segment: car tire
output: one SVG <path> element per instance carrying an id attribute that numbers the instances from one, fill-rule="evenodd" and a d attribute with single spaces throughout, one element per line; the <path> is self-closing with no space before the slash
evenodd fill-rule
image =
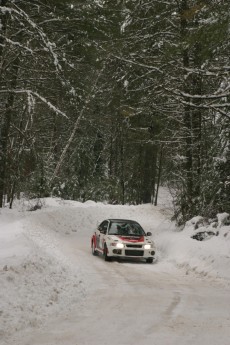
<path id="1" fill-rule="evenodd" d="M 92 255 L 94 255 L 94 256 L 98 255 L 98 252 L 96 251 L 94 241 L 92 241 L 92 247 L 91 245 L 92 249 Z"/>
<path id="2" fill-rule="evenodd" d="M 110 258 L 107 254 L 107 246 L 105 243 L 104 248 L 104 260 L 107 261 L 111 261 L 111 256 Z"/>
<path id="3" fill-rule="evenodd" d="M 153 263 L 153 258 L 149 257 L 151 258 L 147 258 L 146 260 L 146 263 Z"/>

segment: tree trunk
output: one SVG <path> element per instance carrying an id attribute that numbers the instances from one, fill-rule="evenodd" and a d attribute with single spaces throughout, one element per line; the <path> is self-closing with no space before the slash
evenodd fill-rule
<path id="1" fill-rule="evenodd" d="M 186 160 L 185 165 L 186 187 L 186 202 L 185 200 L 186 205 L 184 205 L 186 208 L 190 206 L 187 203 L 188 200 L 192 201 L 193 189 L 193 153 L 192 144 L 193 146 L 192 137 L 192 121 L 191 108 L 189 104 L 184 104 L 184 113 L 183 118 L 185 129 L 185 152 Z M 181 36 L 183 47 L 182 51 L 182 55 L 184 71 L 184 90 L 185 94 L 191 93 L 191 79 L 188 75 L 188 70 L 190 66 L 190 61 L 189 52 L 187 47 L 188 31 L 188 25 L 186 13 L 188 13 L 188 9 L 189 9 L 188 5 L 187 0 L 183 0 L 181 6 Z"/>
<path id="2" fill-rule="evenodd" d="M 6 184 L 5 186 L 6 180 L 7 161 L 7 157 L 8 141 L 10 128 L 12 115 L 13 110 L 12 110 L 14 102 L 15 95 L 14 92 L 9 92 L 7 102 L 6 100 L 6 104 L 5 113 L 3 114 L 2 121 L 0 131 L 0 209 L 1 207 L 2 209 L 3 205 L 4 194 L 6 190 Z M 12 74 L 11 89 L 14 90 L 16 86 L 17 82 L 17 78 L 19 66 L 19 57 L 17 57 L 14 62 L 14 64 L 12 68 Z"/>
<path id="3" fill-rule="evenodd" d="M 155 185 L 156 173 L 156 164 L 157 148 L 155 145 L 149 144 L 145 144 L 145 146 L 143 149 L 143 162 L 142 173 L 143 177 L 142 184 L 142 198 L 141 202 L 146 203 L 151 203 L 153 202 Z"/>
<path id="4" fill-rule="evenodd" d="M 158 196 L 159 189 L 161 177 L 162 168 L 163 154 L 163 145 L 162 145 L 160 150 L 158 166 L 158 171 L 157 184 L 156 191 L 155 195 L 154 206 L 157 206 Z"/>

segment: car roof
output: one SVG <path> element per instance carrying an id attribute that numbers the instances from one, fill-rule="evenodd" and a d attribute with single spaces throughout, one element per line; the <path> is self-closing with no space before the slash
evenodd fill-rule
<path id="1" fill-rule="evenodd" d="M 107 219 L 108 221 L 113 222 L 126 222 L 135 223 L 139 223 L 137 221 L 125 219 Z"/>

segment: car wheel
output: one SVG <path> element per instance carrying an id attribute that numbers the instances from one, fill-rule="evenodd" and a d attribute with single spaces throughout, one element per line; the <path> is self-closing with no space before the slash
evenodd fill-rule
<path id="1" fill-rule="evenodd" d="M 104 260 L 107 261 L 111 261 L 111 256 L 110 258 L 107 254 L 107 246 L 105 243 L 104 248 Z"/>
<path id="2" fill-rule="evenodd" d="M 153 258 L 147 258 L 146 261 L 148 263 L 153 263 Z"/>
<path id="3" fill-rule="evenodd" d="M 98 253 L 95 248 L 95 245 L 93 240 L 92 243 L 92 255 L 96 256 Z"/>

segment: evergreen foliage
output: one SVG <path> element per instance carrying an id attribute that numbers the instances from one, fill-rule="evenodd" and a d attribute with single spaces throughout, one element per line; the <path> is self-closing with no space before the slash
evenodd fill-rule
<path id="1" fill-rule="evenodd" d="M 64 198 L 84 201 L 90 199 L 115 203 L 157 203 L 156 191 L 159 183 L 166 184 L 171 188 L 175 203 L 175 217 L 179 224 L 196 214 L 210 217 L 220 211 L 230 211 L 230 161 L 229 64 L 229 5 L 226 1 L 174 0 L 167 2 L 159 1 L 103 0 L 47 1 L 43 0 L 27 1 L 0 0 L 0 208 L 8 201 L 12 207 L 13 198 L 23 192 L 31 197 L 54 195 Z"/>

